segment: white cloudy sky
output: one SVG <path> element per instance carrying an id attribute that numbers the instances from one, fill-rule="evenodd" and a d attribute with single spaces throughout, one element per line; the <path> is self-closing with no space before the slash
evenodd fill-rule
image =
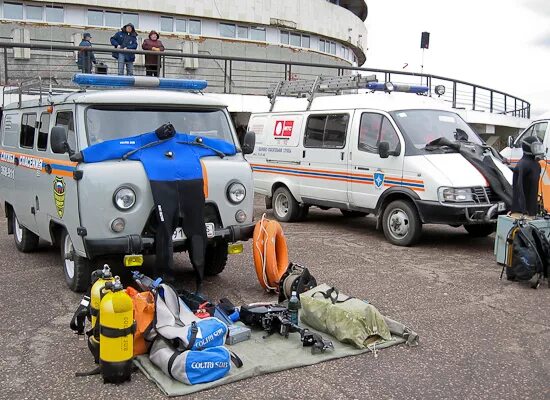
<path id="1" fill-rule="evenodd" d="M 531 102 L 534 116 L 550 111 L 550 0 L 366 0 L 370 10 L 367 20 L 368 36 L 367 67 L 375 67 L 400 70 L 408 63 L 407 71 L 415 72 L 420 70 L 421 59 L 420 36 L 422 31 L 431 32 L 430 49 L 425 53 L 424 72 L 455 78 L 490 87 L 521 97 Z"/>

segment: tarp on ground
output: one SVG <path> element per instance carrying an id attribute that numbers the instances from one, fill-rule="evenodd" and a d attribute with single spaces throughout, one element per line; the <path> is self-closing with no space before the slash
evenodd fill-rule
<path id="1" fill-rule="evenodd" d="M 135 361 L 140 370 L 168 396 L 179 396 L 193 393 L 256 376 L 315 364 L 334 359 L 358 355 L 407 342 L 412 345 L 417 344 L 418 336 L 403 325 L 388 319 L 388 324 L 392 333 L 392 339 L 384 342 L 379 342 L 366 349 L 357 349 L 351 345 L 343 344 L 327 334 L 318 332 L 326 339 L 333 340 L 334 350 L 329 350 L 324 353 L 312 354 L 311 347 L 303 347 L 301 342 L 299 333 L 293 333 L 287 338 L 274 334 L 264 339 L 265 331 L 252 330 L 252 339 L 227 347 L 242 359 L 243 365 L 240 369 L 232 365 L 230 373 L 218 381 L 195 385 L 187 385 L 172 379 L 150 362 L 148 356 L 138 356 Z M 401 336 L 402 332 L 408 332 L 414 334 L 411 338 L 408 334 L 408 340 Z M 300 325 L 316 333 L 316 331 L 304 324 Z"/>

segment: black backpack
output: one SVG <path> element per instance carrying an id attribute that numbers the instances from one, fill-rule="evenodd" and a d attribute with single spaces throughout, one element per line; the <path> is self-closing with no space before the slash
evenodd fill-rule
<path id="1" fill-rule="evenodd" d="M 509 237 L 512 247 L 512 256 L 506 266 L 506 275 L 508 280 L 524 282 L 530 282 L 532 288 L 538 288 L 543 279 L 548 277 L 548 273 L 550 262 L 550 244 L 544 232 L 532 225 L 528 224 L 519 224 L 510 231 Z"/>

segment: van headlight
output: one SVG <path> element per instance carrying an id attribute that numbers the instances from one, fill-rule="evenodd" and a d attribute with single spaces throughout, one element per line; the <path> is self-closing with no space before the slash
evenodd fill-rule
<path id="1" fill-rule="evenodd" d="M 245 199 L 246 195 L 246 190 L 243 184 L 239 182 L 233 182 L 228 188 L 227 193 L 227 197 L 230 202 L 234 204 L 238 204 L 240 203 Z"/>
<path id="2" fill-rule="evenodd" d="M 135 191 L 128 187 L 121 187 L 115 191 L 113 198 L 114 205 L 121 211 L 126 211 L 130 209 L 135 205 L 136 201 L 136 196 Z"/>
<path id="3" fill-rule="evenodd" d="M 474 200 L 473 196 L 473 192 L 471 188 L 459 188 L 441 187 L 438 192 L 439 200 L 444 203 L 447 202 L 453 203 L 468 202 L 473 202 Z"/>

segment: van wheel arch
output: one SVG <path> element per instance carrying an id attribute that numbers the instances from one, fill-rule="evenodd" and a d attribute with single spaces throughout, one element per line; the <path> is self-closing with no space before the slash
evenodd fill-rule
<path id="1" fill-rule="evenodd" d="M 376 229 L 379 230 L 382 228 L 382 221 L 384 212 L 386 207 L 392 202 L 398 200 L 406 201 L 412 203 L 416 209 L 421 221 L 424 222 L 419 210 L 416 204 L 416 200 L 421 200 L 417 193 L 407 188 L 391 188 L 386 190 L 379 199 L 376 208 L 377 222 Z"/>

